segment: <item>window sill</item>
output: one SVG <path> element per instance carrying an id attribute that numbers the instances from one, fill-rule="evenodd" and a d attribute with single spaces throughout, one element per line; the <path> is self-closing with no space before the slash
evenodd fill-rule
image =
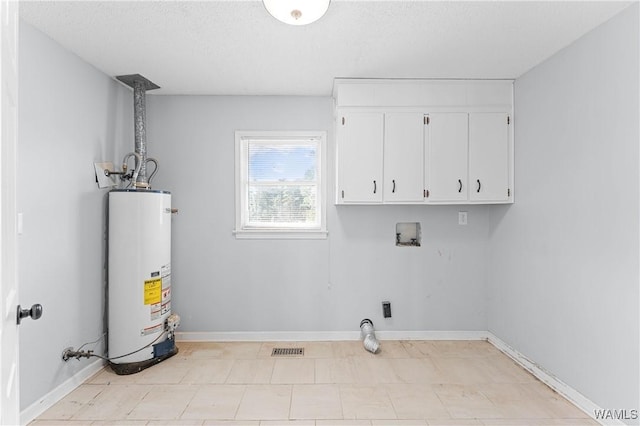
<path id="1" fill-rule="evenodd" d="M 316 239 L 327 239 L 328 233 L 327 231 L 319 230 L 234 230 L 233 233 L 237 239 L 305 239 L 309 240 Z"/>

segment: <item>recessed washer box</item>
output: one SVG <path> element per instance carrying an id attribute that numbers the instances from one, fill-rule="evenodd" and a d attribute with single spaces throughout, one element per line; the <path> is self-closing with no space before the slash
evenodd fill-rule
<path id="1" fill-rule="evenodd" d="M 396 246 L 417 247 L 421 246 L 421 228 L 420 223 L 416 222 L 410 222 L 406 223 L 397 223 L 396 226 L 395 242 Z"/>

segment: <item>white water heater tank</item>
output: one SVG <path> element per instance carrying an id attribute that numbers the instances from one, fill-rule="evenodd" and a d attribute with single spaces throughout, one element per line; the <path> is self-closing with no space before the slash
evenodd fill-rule
<path id="1" fill-rule="evenodd" d="M 177 352 L 171 331 L 166 324 L 171 312 L 171 194 L 164 191 L 130 189 L 126 190 L 113 190 L 109 194 L 108 253 L 108 352 L 112 367 L 117 374 L 129 374 L 137 372 Z"/>

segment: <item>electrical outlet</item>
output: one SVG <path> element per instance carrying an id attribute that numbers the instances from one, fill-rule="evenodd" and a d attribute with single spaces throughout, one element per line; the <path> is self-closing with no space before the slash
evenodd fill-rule
<path id="1" fill-rule="evenodd" d="M 467 225 L 467 212 L 463 212 L 461 211 L 459 212 L 458 213 L 458 224 L 461 225 Z"/>
<path id="2" fill-rule="evenodd" d="M 383 313 L 383 317 L 386 318 L 391 318 L 391 306 L 389 301 L 384 301 L 383 303 L 382 301 Z"/>

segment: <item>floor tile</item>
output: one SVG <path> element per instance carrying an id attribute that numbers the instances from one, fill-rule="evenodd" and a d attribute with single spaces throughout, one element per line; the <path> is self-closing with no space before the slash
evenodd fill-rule
<path id="1" fill-rule="evenodd" d="M 39 418 L 39 420 L 63 420 L 70 419 L 81 410 L 84 406 L 92 401 L 104 391 L 107 387 L 104 385 L 85 384 L 80 386 L 73 391 L 52 407 L 45 411 Z"/>
<path id="2" fill-rule="evenodd" d="M 475 387 L 492 402 L 506 418 L 518 419 L 537 419 L 554 417 L 543 399 L 534 395 L 533 398 L 527 389 L 520 384 L 516 383 L 491 383 Z"/>
<path id="3" fill-rule="evenodd" d="M 481 419 L 480 421 L 483 425 L 488 426 L 535 426 L 531 419 L 508 418 L 506 419 Z"/>
<path id="4" fill-rule="evenodd" d="M 305 347 L 305 357 L 317 359 L 318 358 L 329 358 L 329 359 L 334 357 L 333 348 L 332 342 L 305 342 L 299 344 Z"/>
<path id="5" fill-rule="evenodd" d="M 190 349 L 190 358 L 220 358 L 243 359 L 252 359 L 256 358 L 263 343 L 257 342 L 217 342 L 215 343 L 205 343 L 195 346 Z"/>
<path id="6" fill-rule="evenodd" d="M 493 382 L 502 383 L 529 383 L 537 381 L 535 377 L 510 358 L 503 354 L 498 354 L 484 359 L 483 361 L 488 373 L 490 374 Z"/>
<path id="7" fill-rule="evenodd" d="M 108 385 L 115 384 L 130 384 L 135 383 L 134 378 L 130 375 L 118 375 L 109 367 L 105 367 L 89 379 L 85 384 L 104 384 Z"/>
<path id="8" fill-rule="evenodd" d="M 400 341 L 406 351 L 410 357 L 421 358 L 433 356 L 436 352 L 436 348 L 433 341 Z"/>
<path id="9" fill-rule="evenodd" d="M 315 362 L 313 359 L 293 358 L 279 358 L 275 360 L 271 381 L 272 384 L 299 384 L 304 383 L 311 384 L 315 382 Z"/>
<path id="10" fill-rule="evenodd" d="M 396 419 L 396 415 L 392 404 L 386 391 L 383 387 L 378 386 L 340 385 L 340 392 L 343 410 L 343 417 L 346 419 L 379 419 L 383 420 Z"/>
<path id="11" fill-rule="evenodd" d="M 415 358 L 408 358 L 406 359 L 390 359 L 389 361 L 390 365 L 399 381 L 403 383 L 419 383 L 428 384 L 443 383 L 444 379 L 442 374 L 431 359 Z"/>
<path id="12" fill-rule="evenodd" d="M 249 385 L 247 386 L 236 415 L 236 420 L 278 420 L 289 419 L 289 415 L 292 387 L 291 385 Z"/>
<path id="13" fill-rule="evenodd" d="M 412 357 L 445 357 L 468 358 L 482 358 L 498 354 L 502 353 L 489 342 L 480 340 L 468 341 L 463 340 L 459 341 L 442 341 L 436 340 L 434 341 L 402 341 L 403 346 Z"/>
<path id="14" fill-rule="evenodd" d="M 226 382 L 234 363 L 234 359 L 197 359 L 190 362 L 189 368 L 180 382 L 182 384 L 221 384 Z"/>
<path id="15" fill-rule="evenodd" d="M 127 416 L 144 398 L 154 387 L 151 385 L 134 385 L 109 385 L 98 395 L 92 400 L 84 404 L 72 418 L 79 420 L 124 420 Z"/>
<path id="16" fill-rule="evenodd" d="M 334 355 L 335 358 L 371 358 L 377 356 L 365 350 L 362 342 L 358 340 L 359 341 L 347 341 L 331 342 Z"/>
<path id="17" fill-rule="evenodd" d="M 528 396 L 533 397 L 551 398 L 556 396 L 557 392 L 552 389 L 541 381 L 536 379 L 535 381 L 524 383 L 520 383 L 521 392 L 525 392 Z"/>
<path id="18" fill-rule="evenodd" d="M 199 387 L 197 391 L 180 417 L 182 419 L 207 419 L 230 420 L 234 419 L 240 403 L 245 391 L 245 385 L 204 385 Z"/>
<path id="19" fill-rule="evenodd" d="M 351 419 L 347 420 L 341 419 L 337 419 L 333 420 L 316 420 L 316 426 L 371 426 L 372 424 L 370 420 L 357 420 Z"/>
<path id="20" fill-rule="evenodd" d="M 404 345 L 399 341 L 385 340 L 380 342 L 380 349 L 376 356 L 383 358 L 409 358 L 410 356 Z"/>
<path id="21" fill-rule="evenodd" d="M 290 413 L 289 417 L 292 419 L 338 419 L 343 417 L 340 395 L 340 390 L 338 385 L 293 385 Z"/>
<path id="22" fill-rule="evenodd" d="M 589 417 L 581 410 L 564 398 L 557 394 L 552 397 L 543 399 L 545 405 L 551 414 L 550 418 L 567 419 L 588 419 Z"/>
<path id="23" fill-rule="evenodd" d="M 469 385 L 483 383 L 492 383 L 492 377 L 488 370 L 485 358 L 468 358 L 446 357 L 440 358 L 436 357 L 432 359 L 435 366 L 441 376 L 442 383 L 453 384 L 458 384 Z"/>
<path id="24" fill-rule="evenodd" d="M 226 380 L 226 384 L 268 384 L 270 383 L 275 360 L 270 358 L 268 359 L 239 359 L 234 362 Z"/>
<path id="25" fill-rule="evenodd" d="M 148 368 L 136 374 L 132 375 L 134 382 L 140 384 L 176 384 L 180 383 L 191 367 L 188 360 L 174 358 L 170 358 L 150 368 Z"/>
<path id="26" fill-rule="evenodd" d="M 462 385 L 440 385 L 434 385 L 433 389 L 453 419 L 504 418 L 505 414 L 475 387 Z"/>
<path id="27" fill-rule="evenodd" d="M 361 358 L 353 360 L 355 375 L 355 384 L 373 384 L 396 383 L 401 383 L 402 379 L 398 376 L 392 366 L 391 362 L 396 360 L 381 358 Z"/>
<path id="28" fill-rule="evenodd" d="M 339 358 L 335 359 L 315 359 L 315 379 L 316 383 L 323 383 L 338 384 L 342 383 L 347 384 L 351 384 L 356 383 L 356 373 L 354 360 L 347 358 Z"/>
<path id="29" fill-rule="evenodd" d="M 413 419 L 440 418 L 449 419 L 451 418 L 448 411 L 442 403 L 430 384 L 387 384 L 385 388 L 394 408 L 396 415 L 398 419 Z"/>
<path id="30" fill-rule="evenodd" d="M 532 426 L 599 426 L 601 423 L 589 418 L 583 418 L 581 419 L 539 419 L 532 422 Z"/>
<path id="31" fill-rule="evenodd" d="M 490 343 L 483 340 L 461 340 L 459 341 L 432 341 L 433 352 L 429 355 L 436 357 L 478 358 L 481 358 L 502 353 Z"/>
<path id="32" fill-rule="evenodd" d="M 191 386 L 173 385 L 166 385 L 162 386 L 154 386 L 126 417 L 127 420 L 171 420 L 178 419 L 196 393 L 197 389 Z"/>

